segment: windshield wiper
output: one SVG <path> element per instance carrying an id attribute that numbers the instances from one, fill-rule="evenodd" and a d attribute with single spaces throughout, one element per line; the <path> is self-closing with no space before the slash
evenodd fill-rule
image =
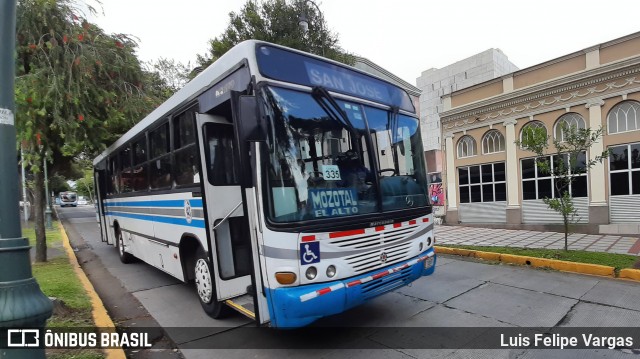
<path id="1" fill-rule="evenodd" d="M 333 97 L 329 93 L 324 87 L 317 86 L 312 89 L 312 95 L 314 99 L 329 116 L 330 118 L 339 122 L 350 130 L 354 134 L 358 135 L 358 131 L 356 131 L 353 125 L 348 117 L 340 107 Z"/>
<path id="2" fill-rule="evenodd" d="M 392 107 L 390 112 L 389 115 L 389 121 L 387 125 L 387 129 L 391 131 L 392 135 L 391 138 L 392 142 L 392 146 L 396 146 L 397 144 L 397 139 L 398 133 L 397 135 L 398 126 L 399 108 L 397 107 Z"/>
<path id="3" fill-rule="evenodd" d="M 391 146 L 394 164 L 395 169 L 397 174 L 399 171 L 399 163 L 397 151 L 398 151 L 398 134 L 399 112 L 399 108 L 394 106 L 389 114 L 389 119 L 387 124 L 387 128 L 391 133 Z"/>

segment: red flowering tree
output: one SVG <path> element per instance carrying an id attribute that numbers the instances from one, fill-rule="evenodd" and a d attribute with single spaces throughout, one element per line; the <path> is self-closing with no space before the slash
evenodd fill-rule
<path id="1" fill-rule="evenodd" d="M 16 111 L 16 127 L 18 131 L 18 143 L 24 150 L 25 162 L 33 173 L 36 238 L 36 261 L 46 261 L 46 247 L 44 225 L 44 178 L 41 169 L 44 159 L 68 160 L 81 154 L 91 156 L 112 142 L 163 100 L 144 91 L 145 74 L 134 52 L 137 45 L 130 37 L 122 34 L 105 34 L 103 30 L 87 21 L 73 0 L 18 0 L 17 8 Z"/>

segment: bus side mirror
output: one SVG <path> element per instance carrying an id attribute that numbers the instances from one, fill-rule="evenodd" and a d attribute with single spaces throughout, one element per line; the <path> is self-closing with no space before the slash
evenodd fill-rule
<path id="1" fill-rule="evenodd" d="M 256 96 L 244 95 L 240 95 L 238 101 L 239 122 L 242 129 L 242 133 L 245 141 L 254 142 L 259 142 L 266 141 L 266 133 L 264 129 L 264 125 L 259 114 L 257 100 Z"/>

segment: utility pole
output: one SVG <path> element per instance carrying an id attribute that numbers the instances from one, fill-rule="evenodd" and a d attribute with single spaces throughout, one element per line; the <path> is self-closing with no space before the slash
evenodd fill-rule
<path id="1" fill-rule="evenodd" d="M 20 349 L 7 347 L 8 341 L 20 343 L 21 338 L 7 337 L 8 329 L 39 328 L 42 335 L 46 320 L 52 315 L 52 303 L 42 292 L 32 274 L 29 253 L 30 247 L 27 239 L 22 236 L 20 222 L 15 120 L 14 109 L 15 50 L 16 12 L 16 0 L 1 0 L 0 5 L 0 300 L 3 304 L 0 308 L 0 358 L 45 358 L 45 350 L 38 348 Z M 39 335 L 40 344 L 43 344 L 44 336 Z M 35 343 L 30 339 L 28 343 Z"/>
<path id="2" fill-rule="evenodd" d="M 52 211 L 51 207 L 49 190 L 48 181 L 47 166 L 48 168 L 47 162 L 46 155 L 43 160 L 44 175 L 45 191 L 46 204 L 45 215 L 45 225 L 46 229 L 53 229 L 52 222 Z"/>
<path id="3" fill-rule="evenodd" d="M 21 163 L 22 185 L 23 205 L 24 219 L 25 227 L 28 226 L 28 222 L 30 213 L 30 204 L 27 208 L 28 197 L 27 196 L 26 181 L 26 177 L 24 159 L 24 152 L 22 146 L 21 147 L 20 151 L 21 157 L 20 161 Z"/>

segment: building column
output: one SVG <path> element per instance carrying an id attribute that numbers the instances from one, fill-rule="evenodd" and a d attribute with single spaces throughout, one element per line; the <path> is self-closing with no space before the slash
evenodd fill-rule
<path id="1" fill-rule="evenodd" d="M 604 163 L 596 163 L 589 171 L 589 185 L 590 183 L 589 194 L 590 198 L 589 205 L 589 223 L 594 224 L 609 224 L 609 207 L 606 199 L 605 192 L 608 189 L 605 187 L 606 179 L 605 167 Z M 604 105 L 604 101 L 600 99 L 589 99 L 585 106 L 589 111 L 589 126 L 592 130 L 596 130 L 602 127 L 602 105 Z M 598 141 L 594 142 L 592 146 L 589 150 L 589 159 L 593 160 L 604 151 L 604 145 L 601 137 Z"/>
<path id="2" fill-rule="evenodd" d="M 506 157 L 506 166 L 507 202 L 506 216 L 507 220 L 507 224 L 521 224 L 522 218 L 521 208 L 519 198 L 519 191 L 520 181 L 518 177 L 518 169 L 517 150 L 515 128 L 517 121 L 514 119 L 510 119 L 503 123 L 506 129 L 505 143 Z"/>
<path id="3" fill-rule="evenodd" d="M 447 223 L 454 224 L 459 223 L 459 217 L 457 203 L 456 169 L 455 168 L 454 157 L 456 152 L 453 143 L 454 134 L 446 134 L 445 137 L 446 172 L 447 207 L 446 218 Z"/>

